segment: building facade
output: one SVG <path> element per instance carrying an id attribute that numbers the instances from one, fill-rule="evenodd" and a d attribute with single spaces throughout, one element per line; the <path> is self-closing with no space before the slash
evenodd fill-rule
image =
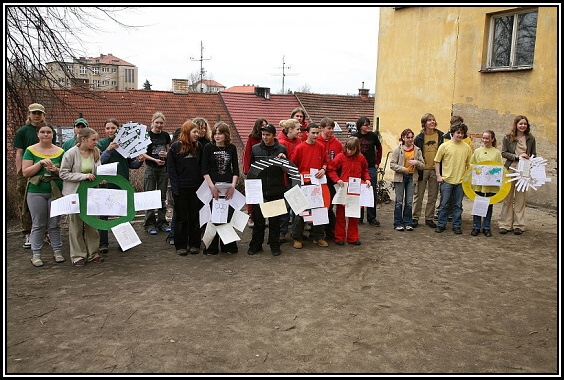
<path id="1" fill-rule="evenodd" d="M 461 115 L 468 126 L 475 148 L 479 147 L 482 132 L 488 129 L 495 131 L 501 150 L 501 140 L 510 130 L 516 115 L 524 115 L 529 119 L 537 144 L 537 154 L 548 160 L 545 174 L 552 180 L 528 195 L 528 203 L 553 208 L 557 207 L 558 157 L 557 133 L 558 127 L 558 7 L 507 7 L 382 7 L 380 11 L 377 70 L 374 113 L 379 117 L 384 149 L 393 149 L 402 130 L 408 127 L 418 133 L 421 127 L 420 120 L 427 111 L 435 116 L 440 130 L 447 133 L 451 115 Z"/>
<path id="2" fill-rule="evenodd" d="M 50 77 L 53 78 L 51 85 L 60 88 L 67 88 L 79 87 L 96 91 L 129 90 L 138 89 L 138 68 L 134 65 L 114 56 L 111 53 L 106 55 L 102 54 L 98 57 L 89 58 L 85 57 L 76 58 L 71 62 L 50 62 L 46 64 L 47 69 L 50 73 Z"/>

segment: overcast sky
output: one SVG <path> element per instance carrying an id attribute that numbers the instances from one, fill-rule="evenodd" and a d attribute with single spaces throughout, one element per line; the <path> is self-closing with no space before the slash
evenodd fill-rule
<path id="1" fill-rule="evenodd" d="M 172 79 L 189 79 L 191 73 L 199 72 L 202 63 L 208 79 L 212 79 L 227 87 L 248 84 L 271 88 L 272 94 L 281 91 L 284 58 L 284 90 L 298 91 L 306 84 L 312 92 L 322 94 L 357 94 L 362 85 L 373 93 L 375 86 L 379 8 L 366 6 L 278 7 L 266 6 L 206 7 L 186 6 L 182 7 L 143 7 L 121 12 L 118 18 L 126 24 L 141 26 L 135 30 L 124 29 L 108 21 L 99 26 L 105 31 L 89 35 L 84 45 L 88 56 L 93 57 L 110 53 L 138 67 L 140 88 L 147 79 L 155 90 L 169 91 L 172 87 Z M 203 59 L 201 63 L 201 44 L 203 44 Z"/>

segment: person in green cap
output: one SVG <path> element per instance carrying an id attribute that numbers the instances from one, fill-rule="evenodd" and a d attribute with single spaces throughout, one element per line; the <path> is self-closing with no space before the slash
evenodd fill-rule
<path id="1" fill-rule="evenodd" d="M 74 121 L 74 136 L 63 143 L 62 147 L 65 152 L 67 151 L 76 144 L 77 139 L 76 139 L 82 128 L 88 127 L 88 123 L 86 119 L 83 118 L 82 113 L 81 113 L 78 118 Z"/>

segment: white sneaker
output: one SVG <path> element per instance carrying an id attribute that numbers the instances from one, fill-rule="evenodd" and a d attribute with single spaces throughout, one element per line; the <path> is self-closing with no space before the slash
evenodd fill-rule
<path id="1" fill-rule="evenodd" d="M 413 231 L 414 230 L 412 226 L 406 226 L 405 229 L 407 231 Z"/>
<path id="2" fill-rule="evenodd" d="M 404 231 L 404 227 L 402 226 L 398 226 L 394 228 L 396 231 Z"/>
<path id="3" fill-rule="evenodd" d="M 31 243 L 29 239 L 29 234 L 26 234 L 25 236 L 25 240 L 23 244 L 23 248 L 30 249 L 31 247 Z"/>

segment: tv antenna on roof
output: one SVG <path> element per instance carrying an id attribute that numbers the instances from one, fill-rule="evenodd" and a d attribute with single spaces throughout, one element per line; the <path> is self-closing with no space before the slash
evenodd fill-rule
<path id="1" fill-rule="evenodd" d="M 203 61 L 206 60 L 211 60 L 211 57 L 209 58 L 204 59 L 203 57 L 203 53 L 204 47 L 203 48 L 203 43 L 201 40 L 201 54 L 200 59 L 196 59 L 192 57 L 190 57 L 190 60 L 193 61 L 199 61 L 200 63 L 200 92 L 203 92 L 203 80 L 205 72 L 205 71 L 203 68 Z"/>
<path id="2" fill-rule="evenodd" d="M 281 68 L 282 70 L 282 94 L 284 94 L 285 84 L 285 76 L 288 75 L 298 75 L 296 74 L 287 74 L 286 72 L 287 68 L 288 70 L 291 69 L 291 66 L 286 66 L 285 57 L 283 54 L 282 65 L 282 67 L 278 67 L 279 69 Z M 279 74 L 271 74 L 274 75 L 281 75 Z"/>

